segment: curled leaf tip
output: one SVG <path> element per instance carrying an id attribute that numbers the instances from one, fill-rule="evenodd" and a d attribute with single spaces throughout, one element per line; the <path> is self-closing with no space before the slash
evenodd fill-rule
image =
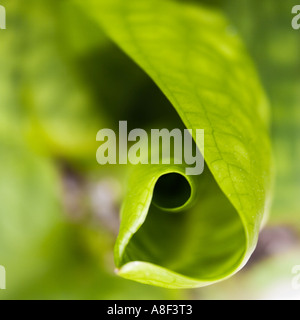
<path id="1" fill-rule="evenodd" d="M 136 167 L 131 175 L 126 196 L 122 207 L 120 231 L 115 246 L 115 258 L 118 274 L 125 278 L 148 284 L 171 288 L 187 288 L 204 286 L 227 278 L 241 269 L 250 257 L 256 245 L 259 231 L 268 210 L 272 178 L 271 146 L 268 134 L 268 103 L 252 62 L 249 58 L 238 36 L 227 31 L 229 24 L 220 12 L 215 12 L 199 5 L 192 6 L 182 2 L 167 0 L 125 0 L 98 1 L 86 0 L 85 6 L 111 39 L 152 79 L 171 103 L 187 129 L 205 129 L 205 171 L 199 176 L 187 176 L 183 166 L 146 165 Z M 171 175 L 178 189 L 169 188 L 164 178 Z M 166 210 L 176 210 L 176 214 L 166 214 Z M 204 147 L 197 145 L 201 151 Z"/>

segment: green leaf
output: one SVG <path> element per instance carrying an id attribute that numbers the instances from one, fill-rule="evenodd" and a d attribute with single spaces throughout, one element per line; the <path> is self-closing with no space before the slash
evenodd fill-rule
<path id="1" fill-rule="evenodd" d="M 199 6 L 167 0 L 94 1 L 88 0 L 83 4 L 89 13 L 100 23 L 110 38 L 148 74 L 170 101 L 188 129 L 205 129 L 205 159 L 207 167 L 201 176 L 190 178 L 183 173 L 182 167 L 144 166 L 135 168 L 130 179 L 127 196 L 123 205 L 120 233 L 116 244 L 115 257 L 119 275 L 139 282 L 173 288 L 197 287 L 221 280 L 237 272 L 247 261 L 255 247 L 260 229 L 269 209 L 272 179 L 271 149 L 268 134 L 269 108 L 254 67 L 235 31 L 220 12 L 209 10 Z M 195 197 L 194 201 L 182 205 L 180 212 L 162 210 L 152 203 L 157 183 L 166 173 L 176 173 L 185 176 Z M 170 185 L 171 194 L 174 186 Z"/>
<path id="2" fill-rule="evenodd" d="M 291 8 L 295 5 L 295 1 L 291 0 L 280 2 L 269 0 L 263 2 L 247 0 L 243 3 L 233 3 L 227 6 L 227 11 L 243 34 L 243 38 L 247 41 L 247 45 L 256 61 L 267 90 L 269 98 L 272 104 L 272 133 L 274 156 L 276 160 L 276 184 L 271 222 L 288 223 L 299 229 L 298 225 L 300 182 L 300 169 L 299 165 L 300 143 L 299 134 L 300 118 L 299 109 L 300 101 L 299 88 L 300 84 L 299 61 L 299 52 L 300 48 L 299 33 L 286 26 L 290 24 L 291 16 Z"/>

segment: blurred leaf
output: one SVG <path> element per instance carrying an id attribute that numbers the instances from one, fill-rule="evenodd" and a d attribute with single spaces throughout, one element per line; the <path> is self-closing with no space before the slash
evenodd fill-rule
<path id="1" fill-rule="evenodd" d="M 21 1 L 6 3 L 9 14 L 9 28 L 1 33 L 0 52 L 0 95 L 1 99 L 0 112 L 0 199 L 1 203 L 0 216 L 0 264 L 5 266 L 7 274 L 7 290 L 0 292 L 1 299 L 112 299 L 126 296 L 131 299 L 146 299 L 176 297 L 176 293 L 172 293 L 156 288 L 149 290 L 138 284 L 129 285 L 106 270 L 112 247 L 112 235 L 105 232 L 98 226 L 96 230 L 92 230 L 84 225 L 76 226 L 68 221 L 62 205 L 65 196 L 61 183 L 60 171 L 56 159 L 63 159 L 68 165 L 75 163 L 80 171 L 86 161 L 91 168 L 96 167 L 96 133 L 104 124 L 109 122 L 101 103 L 92 95 L 79 67 L 80 62 L 84 60 L 94 52 L 98 54 L 108 51 L 102 65 L 107 64 L 112 51 L 118 60 L 118 50 L 101 37 L 98 26 L 96 29 L 70 2 L 30 0 L 25 3 Z M 127 64 L 128 59 L 123 59 L 121 64 Z M 140 81 L 139 75 L 136 81 Z"/>
<path id="2" fill-rule="evenodd" d="M 220 13 L 194 6 L 170 1 L 147 0 L 142 2 L 135 0 L 129 1 L 113 0 L 108 3 L 104 1 L 89 1 L 84 4 L 88 11 L 103 27 L 108 34 L 155 82 L 173 105 L 187 128 L 192 129 L 205 128 L 205 159 L 212 176 L 208 174 L 203 179 L 191 184 L 192 189 L 196 184 L 208 186 L 205 178 L 209 177 L 210 189 L 218 200 L 222 195 L 215 183 L 216 182 L 227 198 L 227 205 L 222 206 L 216 201 L 204 206 L 210 212 L 223 211 L 209 220 L 209 233 L 204 244 L 201 232 L 192 232 L 193 236 L 189 240 L 190 245 L 197 244 L 197 252 L 182 258 L 179 254 L 177 263 L 171 268 L 167 257 L 158 263 L 154 247 L 159 244 L 161 248 L 160 256 L 176 255 L 178 248 L 167 238 L 165 228 L 171 229 L 167 232 L 177 236 L 176 217 L 166 219 L 166 225 L 161 221 L 155 220 L 155 216 L 149 208 L 155 183 L 164 172 L 157 170 L 151 171 L 146 165 L 143 172 L 134 173 L 127 198 L 123 207 L 121 232 L 116 247 L 116 260 L 120 269 L 119 274 L 127 278 L 146 283 L 170 287 L 195 287 L 214 282 L 231 275 L 244 265 L 255 247 L 260 226 L 269 208 L 272 169 L 268 131 L 268 107 L 254 68 L 237 36 Z M 149 210 L 145 224 L 152 225 L 150 234 L 143 233 L 140 228 Z M 227 247 L 228 251 L 219 245 L 228 242 L 240 244 Z M 189 215 L 182 211 L 182 222 L 189 219 Z M 199 202 L 206 203 L 206 197 L 198 195 Z M 179 238 L 183 243 L 188 229 Z M 176 172 L 173 167 L 167 172 Z M 204 213 L 198 213 L 199 220 Z M 212 244 L 208 249 L 207 242 Z"/>
<path id="3" fill-rule="evenodd" d="M 19 287 L 21 283 L 29 277 L 42 270 L 44 266 L 43 260 L 38 252 L 41 244 L 45 238 L 57 225 L 61 223 L 62 217 L 58 214 L 60 207 L 58 181 L 57 175 L 51 162 L 46 159 L 38 157 L 26 149 L 11 138 L 9 142 L 5 141 L 1 138 L 0 156 L 1 160 L 0 175 L 0 200 L 1 204 L 0 223 L 0 263 L 5 266 L 7 273 L 8 292 Z"/>

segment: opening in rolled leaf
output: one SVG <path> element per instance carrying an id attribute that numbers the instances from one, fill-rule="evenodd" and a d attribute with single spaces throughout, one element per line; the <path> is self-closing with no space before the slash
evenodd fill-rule
<path id="1" fill-rule="evenodd" d="M 156 183 L 153 195 L 153 204 L 159 208 L 171 211 L 179 208 L 183 206 L 188 202 L 191 197 L 192 192 L 190 184 L 184 176 L 178 173 L 168 173 L 160 177 Z"/>

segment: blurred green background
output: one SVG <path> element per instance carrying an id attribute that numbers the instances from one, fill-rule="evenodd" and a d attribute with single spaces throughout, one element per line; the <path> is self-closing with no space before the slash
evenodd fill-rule
<path id="1" fill-rule="evenodd" d="M 171 106 L 148 77 L 113 44 L 107 40 L 100 30 L 72 1 L 44 0 L 1 1 L 7 12 L 7 29 L 0 31 L 0 265 L 5 266 L 7 274 L 7 290 L 0 290 L 0 299 L 286 299 L 300 299 L 300 291 L 292 288 L 292 267 L 300 264 L 300 33 L 291 28 L 291 9 L 298 1 L 258 0 L 236 0 L 192 1 L 224 11 L 243 39 L 256 65 L 272 106 L 272 135 L 277 171 L 272 212 L 265 228 L 261 234 L 257 248 L 246 267 L 232 278 L 212 286 L 193 290 L 169 290 L 138 284 L 114 276 L 113 249 L 119 222 L 118 214 L 126 178 L 126 167 L 100 167 L 96 161 L 96 133 L 100 128 L 117 126 L 119 120 L 129 120 L 129 127 L 157 127 L 174 114 Z"/>

